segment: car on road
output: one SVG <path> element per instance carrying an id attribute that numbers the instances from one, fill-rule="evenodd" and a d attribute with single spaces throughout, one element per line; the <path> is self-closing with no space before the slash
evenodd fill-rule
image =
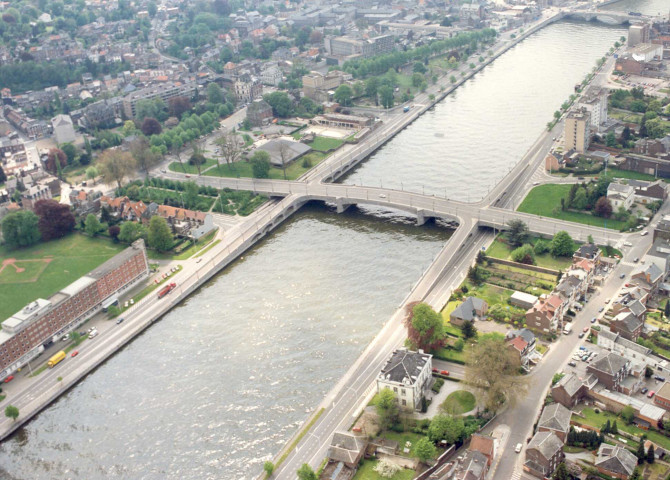
<path id="1" fill-rule="evenodd" d="M 623 245 L 627 247 L 632 247 L 632 243 L 630 242 L 624 242 Z"/>
<path id="2" fill-rule="evenodd" d="M 522 443 L 518 443 L 515 448 L 515 452 L 518 453 L 520 453 L 522 449 Z"/>
<path id="3" fill-rule="evenodd" d="M 124 320 L 124 318 L 119 318 L 116 322 L 117 325 L 122 323 Z"/>
<path id="4" fill-rule="evenodd" d="M 197 259 L 196 262 L 196 263 L 200 263 L 202 261 L 202 257 L 201 257 Z"/>
<path id="5" fill-rule="evenodd" d="M 646 230 L 642 231 L 640 234 L 641 236 L 645 236 L 648 235 L 649 232 Z"/>
<path id="6" fill-rule="evenodd" d="M 643 387 L 640 392 L 643 394 L 646 394 L 648 392 L 648 388 L 644 387 Z"/>
<path id="7" fill-rule="evenodd" d="M 5 378 L 4 383 L 8 383 L 14 379 L 14 376 L 13 375 L 9 375 L 9 376 Z"/>
<path id="8" fill-rule="evenodd" d="M 71 357 L 75 357 L 77 356 L 79 352 L 76 350 L 71 353 Z"/>
<path id="9" fill-rule="evenodd" d="M 622 279 L 626 278 L 625 277 L 625 273 L 621 273 L 623 274 L 620 274 L 619 278 Z"/>
<path id="10" fill-rule="evenodd" d="M 600 313 L 604 311 L 604 307 L 601 306 L 598 311 Z"/>
<path id="11" fill-rule="evenodd" d="M 568 365 L 572 367 L 576 367 L 576 363 L 574 361 L 570 361 L 569 363 L 568 361 Z"/>
<path id="12" fill-rule="evenodd" d="M 585 333 L 589 331 L 590 327 L 587 326 L 583 328 L 583 332 Z"/>
<path id="13" fill-rule="evenodd" d="M 432 368 L 432 372 L 434 373 L 438 373 L 440 371 L 436 368 Z"/>
<path id="14" fill-rule="evenodd" d="M 585 336 L 584 332 L 580 332 L 578 335 L 578 339 L 579 337 L 580 339 L 584 337 Z"/>
<path id="15" fill-rule="evenodd" d="M 379 194 L 379 198 L 386 198 L 386 195 L 384 194 Z"/>
<path id="16" fill-rule="evenodd" d="M 441 370 L 440 373 L 442 375 L 449 376 L 449 371 L 443 370 Z"/>
<path id="17" fill-rule="evenodd" d="M 192 176 L 188 174 L 185 175 L 186 178 L 190 178 Z"/>
<path id="18" fill-rule="evenodd" d="M 598 318 L 594 317 L 591 319 L 591 323 L 593 324 L 596 323 L 597 319 Z"/>
<path id="19" fill-rule="evenodd" d="M 639 257 L 635 257 L 633 261 L 635 263 L 637 263 L 639 261 Z"/>
<path id="20" fill-rule="evenodd" d="M 652 398 L 655 394 L 655 391 L 649 391 L 647 395 L 648 398 Z"/>
<path id="21" fill-rule="evenodd" d="M 663 382 L 665 381 L 665 377 L 660 376 L 657 375 L 653 377 L 655 378 L 653 379 Z"/>

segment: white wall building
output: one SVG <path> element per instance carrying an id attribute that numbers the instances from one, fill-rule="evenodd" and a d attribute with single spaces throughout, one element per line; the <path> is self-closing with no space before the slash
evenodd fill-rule
<path id="1" fill-rule="evenodd" d="M 612 182 L 609 186 L 607 192 L 607 197 L 610 201 L 614 210 L 618 210 L 622 206 L 627 210 L 631 209 L 635 196 L 635 190 L 632 186 Z"/>
<path id="2" fill-rule="evenodd" d="M 68 115 L 58 115 L 51 120 L 54 135 L 58 144 L 66 143 L 75 141 L 75 131 L 73 125 L 72 118 Z"/>
<path id="3" fill-rule="evenodd" d="M 421 410 L 421 400 L 424 395 L 424 391 L 430 384 L 432 364 L 432 355 L 423 353 L 422 351 L 416 352 L 402 348 L 393 352 L 391 356 L 377 378 L 377 391 L 381 392 L 384 388 L 389 388 L 395 393 L 401 408 L 408 410 Z"/>

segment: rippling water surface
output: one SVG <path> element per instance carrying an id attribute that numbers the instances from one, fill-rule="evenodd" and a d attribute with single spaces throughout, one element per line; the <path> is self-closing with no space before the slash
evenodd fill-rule
<path id="1" fill-rule="evenodd" d="M 478 200 L 507 173 L 508 169 L 517 162 L 532 145 L 560 106 L 574 91 L 574 87 L 595 65 L 595 61 L 603 55 L 626 30 L 595 23 L 560 22 L 546 27 L 506 53 L 401 133 L 343 180 L 348 183 L 400 188 L 468 201 Z"/>

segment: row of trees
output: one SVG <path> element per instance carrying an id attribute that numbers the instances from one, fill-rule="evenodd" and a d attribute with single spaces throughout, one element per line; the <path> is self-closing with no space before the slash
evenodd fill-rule
<path id="1" fill-rule="evenodd" d="M 276 91 L 263 96 L 263 98 L 273 109 L 273 113 L 276 117 L 285 118 L 291 117 L 296 115 L 301 116 L 305 116 L 316 115 L 323 112 L 323 107 L 307 97 L 298 98 L 283 91 Z"/>
<path id="2" fill-rule="evenodd" d="M 40 239 L 47 241 L 62 237 L 73 231 L 75 224 L 75 219 L 68 205 L 64 205 L 52 200 L 38 200 L 34 206 L 34 211 L 24 210 L 10 213 L 3 218 L 1 226 L 5 244 L 10 248 L 26 247 L 37 243 Z"/>

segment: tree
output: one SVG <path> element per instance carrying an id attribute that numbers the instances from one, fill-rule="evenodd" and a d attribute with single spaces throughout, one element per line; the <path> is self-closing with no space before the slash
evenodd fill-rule
<path id="1" fill-rule="evenodd" d="M 93 180 L 95 185 L 95 179 L 98 175 L 98 170 L 93 166 L 86 168 L 86 176 L 88 180 Z"/>
<path id="2" fill-rule="evenodd" d="M 605 218 L 609 218 L 612 214 L 613 210 L 610 200 L 606 197 L 602 195 L 597 201 L 594 208 L 594 214 L 601 217 Z"/>
<path id="3" fill-rule="evenodd" d="M 477 329 L 475 326 L 473 321 L 469 320 L 465 320 L 462 325 L 461 328 L 464 338 L 467 339 L 473 338 L 477 336 Z"/>
<path id="4" fill-rule="evenodd" d="M 425 74 L 427 70 L 425 66 L 422 62 L 418 62 L 418 61 L 414 63 L 413 68 L 413 73 Z"/>
<path id="5" fill-rule="evenodd" d="M 118 237 L 119 240 L 125 243 L 131 243 L 145 236 L 146 232 L 145 228 L 139 223 L 132 222 L 130 221 L 126 221 L 121 225 L 120 230 Z"/>
<path id="6" fill-rule="evenodd" d="M 198 174 L 201 175 L 201 166 L 206 163 L 206 157 L 201 153 L 193 151 L 195 152 L 190 156 L 189 161 L 188 163 L 196 167 L 198 171 Z"/>
<path id="7" fill-rule="evenodd" d="M 162 128 L 160 122 L 156 119 L 152 117 L 145 117 L 141 125 L 141 130 L 144 135 L 148 136 L 157 135 L 162 132 Z"/>
<path id="8" fill-rule="evenodd" d="M 621 410 L 620 415 L 623 420 L 628 424 L 631 424 L 634 418 L 635 413 L 633 407 L 629 405 L 627 405 Z"/>
<path id="9" fill-rule="evenodd" d="M 373 469 L 378 475 L 384 478 L 392 478 L 403 468 L 398 465 L 384 458 L 380 459 Z"/>
<path id="10" fill-rule="evenodd" d="M 19 414 L 19 409 L 16 407 L 12 405 L 8 405 L 5 409 L 5 416 L 12 419 L 14 421 L 18 418 Z"/>
<path id="11" fill-rule="evenodd" d="M 297 475 L 299 480 L 318 480 L 316 474 L 312 468 L 308 464 L 304 463 L 297 471 Z"/>
<path id="12" fill-rule="evenodd" d="M 617 144 L 616 138 L 614 132 L 609 131 L 611 132 L 608 132 L 605 139 L 606 143 L 606 146 L 613 148 L 616 148 Z"/>
<path id="13" fill-rule="evenodd" d="M 148 140 L 144 137 L 139 137 L 130 144 L 130 152 L 135 161 L 137 167 L 144 171 L 147 176 L 149 174 L 149 170 L 157 164 L 160 160 L 160 155 L 151 150 L 151 146 Z M 148 117 L 145 122 L 150 119 Z"/>
<path id="14" fill-rule="evenodd" d="M 171 249 L 174 242 L 174 239 L 166 220 L 162 217 L 158 216 L 153 216 L 150 221 L 148 232 L 148 242 L 149 246 L 160 252 L 163 252 Z"/>
<path id="15" fill-rule="evenodd" d="M 263 150 L 256 150 L 252 156 L 250 160 L 252 167 L 252 173 L 254 178 L 268 178 L 270 169 L 270 157 L 269 153 Z"/>
<path id="16" fill-rule="evenodd" d="M 641 476 L 639 469 L 636 467 L 633 472 L 633 473 L 629 478 L 629 480 L 641 480 L 642 477 Z"/>
<path id="17" fill-rule="evenodd" d="M 425 463 L 429 460 L 434 458 L 437 454 L 437 450 L 433 442 L 431 442 L 429 438 L 424 436 L 417 441 L 414 446 L 414 452 L 416 456 L 420 462 Z"/>
<path id="18" fill-rule="evenodd" d="M 552 480 L 572 480 L 572 476 L 570 475 L 564 462 L 561 462 L 557 467 L 552 476 Z"/>
<path id="19" fill-rule="evenodd" d="M 412 349 L 422 349 L 426 351 L 431 351 L 444 345 L 444 338 L 443 321 L 440 314 L 436 312 L 426 303 L 419 303 L 414 305 L 409 315 L 405 318 L 405 324 L 408 330 L 408 341 Z"/>
<path id="20" fill-rule="evenodd" d="M 273 472 L 274 472 L 275 466 L 272 461 L 265 461 L 263 467 L 264 470 L 268 477 L 272 476 Z"/>
<path id="21" fill-rule="evenodd" d="M 40 238 L 40 232 L 38 227 L 39 219 L 34 212 L 26 210 L 13 212 L 6 215 L 2 220 L 1 224 L 4 241 L 8 248 L 14 248 L 30 246 L 38 242 Z"/>
<path id="22" fill-rule="evenodd" d="M 61 145 L 60 144 L 60 148 L 66 156 L 67 164 L 71 165 L 76 160 L 77 154 L 77 148 L 71 143 L 65 143 Z"/>
<path id="23" fill-rule="evenodd" d="M 381 104 L 384 108 L 392 108 L 394 104 L 394 95 L 393 88 L 388 85 L 384 85 L 379 87 L 378 91 L 379 97 Z"/>
<path id="24" fill-rule="evenodd" d="M 351 100 L 353 96 L 353 92 L 351 88 L 346 84 L 342 84 L 335 90 L 334 97 L 335 101 L 341 105 L 346 106 L 351 105 Z"/>
<path id="25" fill-rule="evenodd" d="M 47 170 L 53 174 L 55 174 L 58 172 L 59 168 L 63 168 L 67 166 L 67 157 L 65 153 L 61 149 L 57 148 L 52 148 L 48 151 L 46 165 Z"/>
<path id="26" fill-rule="evenodd" d="M 95 214 L 91 213 L 91 214 L 87 215 L 85 222 L 85 229 L 86 233 L 93 237 L 94 237 L 99 233 L 102 228 L 101 224 Z"/>
<path id="27" fill-rule="evenodd" d="M 653 443 L 651 443 L 647 452 L 646 459 L 647 463 L 652 464 L 655 462 L 655 456 L 654 447 Z"/>
<path id="28" fill-rule="evenodd" d="M 192 109 L 192 105 L 190 101 L 187 97 L 181 96 L 176 96 L 178 97 L 173 97 L 168 100 L 168 106 L 169 114 L 180 119 L 184 113 L 188 112 Z"/>
<path id="29" fill-rule="evenodd" d="M 572 202 L 568 204 L 568 207 L 572 206 L 574 208 L 578 210 L 583 210 L 587 208 L 588 204 L 588 199 L 587 194 L 585 188 L 579 188 L 576 192 L 574 198 Z"/>
<path id="30" fill-rule="evenodd" d="M 284 118 L 292 116 L 294 112 L 293 102 L 287 93 L 279 91 L 264 95 L 263 98 L 272 108 L 275 116 Z"/>
<path id="31" fill-rule="evenodd" d="M 210 103 L 217 104 L 221 104 L 225 102 L 224 94 L 221 88 L 218 84 L 212 82 L 207 85 L 207 98 Z"/>
<path id="32" fill-rule="evenodd" d="M 610 433 L 614 435 L 618 434 L 618 428 L 616 420 L 612 423 L 610 431 Z"/>
<path id="33" fill-rule="evenodd" d="M 433 417 L 428 428 L 428 438 L 433 442 L 439 442 L 443 440 L 449 444 L 453 444 L 459 440 L 462 436 L 465 428 L 463 419 L 461 417 L 457 417 L 447 414 L 442 413 Z"/>
<path id="34" fill-rule="evenodd" d="M 376 410 L 381 428 L 385 430 L 389 428 L 396 423 L 399 417 L 399 409 L 396 394 L 388 388 L 384 388 L 379 392 L 376 406 Z"/>
<path id="35" fill-rule="evenodd" d="M 644 447 L 644 443 L 642 440 L 639 444 L 637 449 L 635 453 L 638 459 L 637 463 L 639 465 L 643 464 L 646 458 L 646 453 Z"/>
<path id="36" fill-rule="evenodd" d="M 116 182 L 118 188 L 121 188 L 121 182 L 135 171 L 136 167 L 136 163 L 134 158 L 131 153 L 122 151 L 117 149 L 106 149 L 100 156 L 98 162 L 98 169 L 104 183 L 109 184 Z"/>
<path id="37" fill-rule="evenodd" d="M 506 345 L 504 336 L 492 333 L 479 336 L 479 341 L 466 351 L 466 358 L 465 383 L 482 391 L 485 407 L 494 413 L 506 402 L 512 404 L 519 396 L 523 396 L 527 389 L 527 379 L 519 374 L 519 359 Z"/>
<path id="38" fill-rule="evenodd" d="M 34 206 L 35 213 L 39 218 L 38 226 L 43 240 L 48 241 L 52 239 L 61 238 L 74 230 L 75 224 L 75 219 L 70 209 L 70 205 L 61 204 L 54 200 L 48 199 L 44 199 L 36 202 Z"/>
<path id="39" fill-rule="evenodd" d="M 231 130 L 219 138 L 216 143 L 220 146 L 222 155 L 229 167 L 232 167 L 234 163 L 238 160 L 242 152 L 242 144 L 237 134 Z"/>
<path id="40" fill-rule="evenodd" d="M 558 231 L 554 236 L 551 242 L 551 251 L 552 255 L 557 256 L 572 256 L 575 250 L 575 245 L 573 240 L 570 236 L 566 231 Z"/>
<path id="41" fill-rule="evenodd" d="M 281 162 L 281 167 L 283 172 L 284 180 L 287 180 L 287 176 L 286 169 L 288 165 L 290 158 L 291 153 L 288 141 L 279 140 L 279 151 Z"/>
<path id="42" fill-rule="evenodd" d="M 121 230 L 119 226 L 115 225 L 113 225 L 108 228 L 108 233 L 111 238 L 116 241 L 117 241 Z"/>
<path id="43" fill-rule="evenodd" d="M 521 220 L 513 219 L 515 220 L 510 220 L 507 224 L 509 228 L 507 232 L 507 238 L 510 245 L 515 246 L 520 246 L 527 242 L 530 235 L 528 227 L 526 223 Z"/>
<path id="44" fill-rule="evenodd" d="M 370 99 L 374 99 L 376 106 L 378 103 L 378 99 L 377 95 L 379 86 L 379 81 L 377 77 L 369 77 L 365 82 L 365 93 Z"/>
<path id="45" fill-rule="evenodd" d="M 535 264 L 535 253 L 532 245 L 528 244 L 524 244 L 511 252 L 511 256 L 513 261 L 526 264 L 533 265 Z"/>
<path id="46" fill-rule="evenodd" d="M 537 240 L 534 246 L 534 253 L 537 255 L 541 255 L 550 251 L 550 243 L 547 241 L 542 239 L 538 239 L 540 240 Z"/>

